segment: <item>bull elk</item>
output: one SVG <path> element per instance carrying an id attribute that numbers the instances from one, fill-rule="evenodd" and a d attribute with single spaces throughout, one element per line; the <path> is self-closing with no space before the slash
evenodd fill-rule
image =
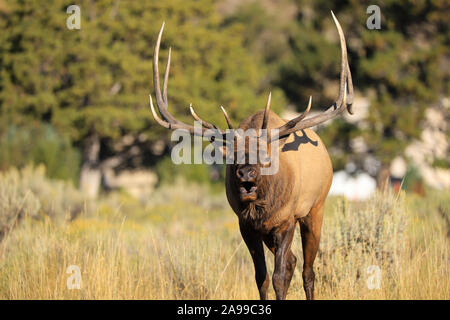
<path id="1" fill-rule="evenodd" d="M 244 152 L 246 160 L 242 163 L 235 162 L 226 164 L 226 193 L 228 201 L 238 218 L 241 235 L 249 250 L 254 264 L 256 282 L 261 299 L 267 299 L 267 291 L 270 282 L 266 267 L 263 242 L 274 255 L 275 263 L 272 280 L 277 299 L 285 299 L 296 264 L 297 259 L 291 249 L 296 224 L 299 223 L 303 250 L 303 286 L 307 299 L 314 299 L 314 284 L 315 276 L 313 265 L 319 245 L 324 208 L 324 203 L 331 185 L 333 173 L 331 161 L 327 151 L 319 136 L 310 128 L 335 117 L 346 109 L 352 115 L 353 89 L 352 80 L 347 58 L 346 43 L 342 29 L 335 15 L 331 12 L 339 34 L 341 50 L 341 67 L 339 93 L 337 100 L 325 112 L 318 115 L 307 117 L 311 104 L 311 96 L 306 111 L 292 120 L 283 120 L 270 110 L 270 93 L 266 108 L 246 118 L 238 127 L 243 130 L 253 129 L 260 133 L 262 129 L 271 132 L 267 138 L 259 140 L 258 148 L 266 147 L 268 152 L 268 159 L 259 159 L 254 163 L 248 163 L 250 140 L 258 137 L 235 135 L 231 144 L 235 152 Z M 162 33 L 164 26 L 163 22 L 155 45 L 153 61 L 153 79 L 157 105 L 161 118 L 156 112 L 150 94 L 150 103 L 152 114 L 158 123 L 167 129 L 183 129 L 194 135 L 204 135 L 206 130 L 213 130 L 225 139 L 226 132 L 203 120 L 197 115 L 191 106 L 190 111 L 195 120 L 203 122 L 201 130 L 195 130 L 193 125 L 189 125 L 178 120 L 168 112 L 167 88 L 170 62 L 170 48 L 164 77 L 163 90 L 161 94 L 158 66 L 158 57 Z M 261 171 L 269 162 L 273 161 L 271 149 L 267 147 L 278 142 L 278 171 L 271 175 L 262 175 Z M 223 141 L 222 148 L 225 158 L 230 146 L 230 141 Z M 222 107 L 229 129 L 234 129 L 224 108 Z M 244 149 L 237 143 L 244 138 Z"/>

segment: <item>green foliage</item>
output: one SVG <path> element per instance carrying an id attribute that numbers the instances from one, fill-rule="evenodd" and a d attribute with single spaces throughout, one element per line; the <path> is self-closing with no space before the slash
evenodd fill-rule
<path id="1" fill-rule="evenodd" d="M 84 208 L 84 198 L 82 194 L 71 185 L 73 184 L 62 181 L 48 179 L 45 175 L 45 167 L 41 165 L 36 167 L 28 166 L 20 170 L 14 168 L 0 173 L 0 240 L 6 233 L 26 216 L 37 218 L 42 214 L 49 216 L 54 222 L 60 222 L 74 219 Z"/>
<path id="2" fill-rule="evenodd" d="M 450 90 L 446 61 L 449 51 L 449 33 L 445 1 L 400 1 L 386 0 L 381 3 L 381 30 L 367 30 L 367 2 L 318 0 L 246 1 L 148 1 L 82 0 L 76 3 L 81 7 L 81 30 L 68 30 L 66 26 L 68 0 L 56 0 L 42 2 L 13 0 L 0 2 L 0 124 L 4 127 L 14 125 L 18 128 L 29 127 L 31 123 L 48 123 L 77 147 L 83 147 L 87 137 L 96 134 L 100 139 L 100 160 L 115 153 L 114 145 L 125 135 L 137 136 L 142 133 L 149 139 L 149 144 L 169 133 L 153 121 L 148 108 L 148 94 L 152 92 L 152 61 L 154 44 L 162 21 L 166 22 L 161 48 L 160 69 L 164 69 L 169 46 L 173 53 L 168 93 L 170 111 L 183 121 L 192 121 L 187 107 L 191 101 L 201 117 L 221 127 L 227 126 L 218 106 L 224 105 L 235 123 L 264 107 L 269 89 L 273 94 L 273 110 L 279 113 L 286 104 L 293 104 L 298 111 L 303 111 L 309 96 L 313 96 L 313 111 L 322 111 L 333 102 L 337 93 L 340 53 L 337 33 L 329 9 L 335 12 L 346 34 L 351 68 L 356 92 L 370 99 L 370 110 L 363 126 L 337 121 L 320 129 L 320 134 L 331 151 L 336 170 L 360 156 L 350 146 L 352 138 L 362 136 L 368 148 L 364 155 L 371 154 L 384 164 L 403 152 L 406 145 L 419 134 L 425 107 Z M 55 153 L 45 151 L 42 156 L 51 175 L 55 177 L 73 176 L 77 173 L 72 165 L 58 173 L 48 158 Z"/>
<path id="3" fill-rule="evenodd" d="M 201 184 L 210 186 L 214 189 L 223 189 L 224 173 L 225 165 L 214 168 L 219 175 L 216 179 L 213 177 L 211 165 L 201 164 L 180 164 L 178 165 L 174 164 L 170 157 L 168 156 L 158 162 L 155 169 L 158 176 L 159 184 L 165 184 L 169 185 L 177 182 L 177 177 L 183 177 L 186 181 L 190 181 Z"/>
<path id="4" fill-rule="evenodd" d="M 35 217 L 38 215 L 41 205 L 39 200 L 33 192 L 22 183 L 20 174 L 17 170 L 13 170 L 5 173 L 0 172 L 0 242 L 9 230 L 10 230 L 21 220 L 26 216 Z"/>
<path id="5" fill-rule="evenodd" d="M 0 219 L 1 222 L 0 229 L 6 230 L 26 215 L 36 218 L 41 214 L 48 216 L 54 221 L 60 222 L 74 219 L 85 207 L 85 202 L 84 197 L 70 182 L 48 179 L 45 174 L 45 167 L 41 165 L 36 167 L 28 166 L 20 170 L 13 168 L 7 171 L 0 172 L 0 198 L 1 202 Z"/>
<path id="6" fill-rule="evenodd" d="M 152 61 L 154 44 L 161 24 L 165 19 L 166 27 L 163 37 L 160 64 L 165 63 L 169 45 L 173 49 L 169 96 L 170 110 L 182 120 L 193 121 L 188 116 L 188 105 L 192 101 L 198 113 L 204 118 L 225 127 L 225 122 L 218 106 L 224 104 L 233 119 L 240 120 L 252 111 L 263 108 L 268 92 L 267 84 L 261 84 L 262 76 L 258 63 L 243 46 L 243 25 L 221 26 L 222 18 L 217 14 L 212 1 L 192 1 L 146 2 L 105 0 L 101 1 L 80 1 L 76 4 L 81 7 L 81 30 L 68 30 L 65 23 L 68 16 L 65 11 L 70 2 L 59 0 L 44 2 L 25 2 L 17 0 L 4 3 L 0 9 L 0 27 L 4 30 L 0 37 L 0 116 L 5 122 L 18 124 L 29 123 L 33 119 L 49 122 L 58 130 L 67 134 L 75 144 L 80 145 L 88 135 L 95 133 L 111 142 L 127 133 L 137 134 L 144 132 L 152 139 L 167 133 L 153 121 L 148 106 L 148 94 L 152 92 Z M 278 91 L 276 99 L 283 104 L 283 95 Z"/>
<path id="7" fill-rule="evenodd" d="M 405 148 L 411 140 L 420 136 L 421 129 L 420 124 L 423 119 L 426 106 L 437 101 L 438 97 L 447 91 L 448 73 L 440 66 L 447 51 L 448 30 L 445 26 L 446 14 L 442 11 L 444 3 L 440 1 L 411 3 L 407 1 L 385 1 L 380 5 L 382 18 L 380 30 L 370 30 L 364 25 L 368 15 L 364 13 L 367 3 L 352 2 L 342 10 L 335 11 L 345 27 L 350 57 L 350 62 L 356 89 L 370 96 L 370 107 L 366 127 L 361 133 L 368 146 L 368 152 L 374 155 L 383 164 L 388 164 L 395 157 L 402 154 Z M 333 140 L 341 139 L 338 133 Z"/>
<path id="8" fill-rule="evenodd" d="M 338 169 L 345 168 L 350 159 L 355 160 L 356 156 L 352 152 L 350 145 L 351 141 L 362 134 L 362 130 L 355 124 L 349 123 L 342 119 L 336 119 L 326 127 L 320 130 L 320 136 L 332 156 L 331 159 L 333 164 L 333 168 Z M 360 161 L 364 159 L 356 159 Z"/>
<path id="9" fill-rule="evenodd" d="M 323 281 L 330 281 L 335 285 L 348 279 L 356 279 L 366 272 L 365 268 L 370 265 L 383 266 L 390 269 L 399 263 L 398 258 L 400 253 L 404 248 L 405 231 L 407 226 L 408 216 L 404 203 L 404 193 L 401 198 L 391 193 L 377 194 L 365 203 L 350 203 L 345 200 L 339 201 L 333 213 L 333 219 L 329 220 L 321 245 L 319 257 L 323 262 L 324 269 L 334 270 L 340 265 L 345 265 L 348 272 L 344 275 L 335 275 L 331 277 L 325 277 Z M 353 261 L 353 257 L 358 262 L 354 265 L 349 266 L 348 261 Z M 321 276 L 327 273 L 322 272 Z"/>
<path id="10" fill-rule="evenodd" d="M 28 166 L 20 170 L 20 183 L 27 189 L 34 193 L 39 200 L 41 205 L 41 213 L 48 216 L 55 221 L 65 221 L 74 219 L 85 207 L 85 199 L 82 193 L 75 188 L 72 183 L 61 180 L 51 179 L 47 178 L 46 173 L 46 169 L 42 164 L 36 167 Z M 14 169 L 10 170 L 14 172 Z"/>
<path id="11" fill-rule="evenodd" d="M 402 189 L 408 191 L 414 191 L 413 188 L 418 184 L 422 183 L 422 177 L 418 168 L 412 165 L 409 165 L 405 174 L 402 184 Z"/>
<path id="12" fill-rule="evenodd" d="M 75 182 L 78 178 L 80 163 L 80 156 L 79 151 L 72 147 L 70 141 L 66 138 L 61 137 L 51 126 L 34 122 L 32 126 L 24 126 L 22 127 L 13 125 L 8 127 L 6 131 L 0 136 L 0 167 L 4 170 L 11 167 L 17 167 L 22 168 L 31 163 L 36 165 L 42 164 L 47 168 L 46 172 L 50 178 L 65 179 L 69 179 Z"/>
<path id="13" fill-rule="evenodd" d="M 110 193 L 93 204 L 97 208 L 96 213 L 105 218 L 119 222 L 123 221 L 125 215 L 129 221 L 136 220 L 143 224 L 149 222 L 160 227 L 175 220 L 179 221 L 184 220 L 193 226 L 209 224 L 217 218 L 221 219 L 233 216 L 230 210 L 223 187 L 220 192 L 214 188 L 207 184 L 201 184 L 187 180 L 181 176 L 178 176 L 173 183 L 165 182 L 145 197 L 137 199 L 123 192 L 116 192 Z"/>
<path id="14" fill-rule="evenodd" d="M 448 159 L 438 158 L 433 160 L 432 166 L 435 167 L 446 169 L 449 169 L 450 167 L 450 160 Z"/>
<path id="15" fill-rule="evenodd" d="M 309 96 L 313 96 L 313 110 L 321 111 L 326 109 L 337 96 L 340 66 L 340 50 L 337 32 L 329 10 L 334 11 L 340 22 L 346 35 L 350 67 L 352 71 L 354 86 L 357 91 L 370 99 L 370 109 L 365 125 L 359 128 L 341 121 L 336 121 L 320 129 L 320 134 L 327 146 L 331 147 L 332 159 L 337 170 L 350 160 L 357 160 L 361 155 L 355 154 L 350 147 L 351 139 L 361 135 L 368 147 L 367 153 L 374 155 L 383 164 L 389 163 L 396 156 L 402 154 L 406 145 L 419 135 L 425 107 L 437 101 L 438 97 L 448 92 L 449 74 L 446 70 L 445 57 L 448 53 L 449 30 L 445 1 L 384 1 L 378 4 L 381 10 L 381 30 L 369 30 L 366 26 L 368 2 L 344 1 L 332 2 L 325 0 L 298 0 L 276 2 L 277 10 L 270 10 L 274 4 L 270 1 L 245 1 L 229 20 L 243 21 L 247 28 L 246 44 L 256 56 L 261 56 L 274 74 L 273 83 L 282 88 L 289 102 L 299 111 L 303 111 Z M 273 49 L 269 44 L 277 44 Z M 354 108 L 358 113 L 358 104 Z"/>

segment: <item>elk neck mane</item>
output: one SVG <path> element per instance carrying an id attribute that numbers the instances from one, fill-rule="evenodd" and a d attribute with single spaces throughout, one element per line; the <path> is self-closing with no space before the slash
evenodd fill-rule
<path id="1" fill-rule="evenodd" d="M 267 221 L 272 213 L 276 212 L 287 203 L 293 187 L 292 175 L 289 171 L 291 170 L 288 163 L 282 164 L 285 160 L 280 149 L 279 158 L 279 169 L 277 173 L 272 175 L 260 175 L 257 181 L 258 191 L 258 198 L 250 202 L 243 202 L 239 201 L 240 213 L 240 219 L 251 225 L 256 229 L 261 229 L 265 221 Z M 261 127 L 265 110 L 261 110 L 243 120 L 239 127 L 244 130 L 251 129 L 257 130 Z M 268 123 L 268 129 L 276 128 L 278 124 L 284 122 L 273 112 L 269 110 L 270 117 Z"/>
<path id="2" fill-rule="evenodd" d="M 265 221 L 267 221 L 272 213 L 276 212 L 289 202 L 288 200 L 293 188 L 294 182 L 290 173 L 290 166 L 286 166 L 280 165 L 280 169 L 276 174 L 260 176 L 257 181 L 258 191 L 258 197 L 256 200 L 249 202 L 240 202 L 241 213 L 240 218 L 251 225 L 256 229 L 261 229 Z"/>

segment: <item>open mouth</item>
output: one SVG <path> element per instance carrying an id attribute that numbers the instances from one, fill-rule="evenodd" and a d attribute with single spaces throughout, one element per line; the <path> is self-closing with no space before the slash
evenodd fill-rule
<path id="1" fill-rule="evenodd" d="M 256 194 L 257 186 L 252 182 L 242 182 L 240 186 L 240 191 L 241 199 L 244 200 L 253 200 L 256 198 Z"/>

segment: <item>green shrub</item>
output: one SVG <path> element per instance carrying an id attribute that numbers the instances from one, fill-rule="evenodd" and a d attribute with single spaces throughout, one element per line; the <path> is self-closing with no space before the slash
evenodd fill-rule
<path id="1" fill-rule="evenodd" d="M 424 182 L 423 181 L 423 180 L 419 170 L 416 166 L 412 165 L 409 165 L 405 174 L 402 185 L 402 189 L 408 191 L 413 191 L 415 186 L 416 185 Z"/>
<path id="2" fill-rule="evenodd" d="M 436 168 L 450 169 L 450 160 L 448 159 L 441 158 L 437 158 L 433 160 L 432 166 Z"/>
<path id="3" fill-rule="evenodd" d="M 37 167 L 27 166 L 20 170 L 13 168 L 4 172 L 0 172 L 0 239 L 16 224 L 24 217 L 28 216 L 36 218 L 42 215 L 48 215 L 53 221 L 60 222 L 72 220 L 84 209 L 84 196 L 68 182 L 48 179 L 45 175 L 45 167 L 41 165 Z"/>
<path id="4" fill-rule="evenodd" d="M 223 185 L 224 181 L 224 172 L 225 166 L 221 165 L 213 167 L 213 166 L 205 164 L 182 164 L 178 165 L 174 164 L 169 156 L 164 158 L 157 164 L 155 169 L 158 176 L 158 184 L 169 184 L 171 185 L 175 183 L 178 177 L 182 177 L 187 181 L 212 186 L 215 188 Z M 213 173 L 215 169 L 216 174 Z"/>
<path id="5" fill-rule="evenodd" d="M 366 273 L 366 268 L 371 265 L 375 265 L 385 270 L 392 270 L 399 262 L 397 258 L 404 245 L 404 237 L 407 221 L 407 211 L 404 206 L 404 199 L 399 199 L 403 194 L 397 195 L 387 192 L 377 194 L 364 203 L 350 203 L 345 199 L 341 199 L 335 207 L 333 219 L 328 220 L 324 227 L 324 231 L 319 252 L 319 256 L 323 262 L 323 267 L 328 272 L 318 272 L 323 276 L 327 274 L 333 276 L 326 280 L 335 285 L 340 282 L 351 279 L 354 281 Z M 347 270 L 339 275 L 333 275 L 333 271 L 343 267 Z M 355 261 L 359 262 L 355 266 Z"/>
<path id="6" fill-rule="evenodd" d="M 22 168 L 29 164 L 37 165 L 42 164 L 45 166 L 48 177 L 60 179 L 70 179 L 75 182 L 78 178 L 81 158 L 79 151 L 72 146 L 68 138 L 61 137 L 51 125 L 36 123 L 32 126 L 20 127 L 12 125 L 4 131 L 0 131 L 0 169 L 4 170 L 13 167 Z"/>
<path id="7" fill-rule="evenodd" d="M 197 206 L 204 210 L 223 210 L 229 207 L 226 199 L 225 192 L 215 193 L 211 193 L 208 185 L 195 183 L 191 181 L 186 180 L 182 177 L 178 177 L 173 185 L 166 184 L 159 187 L 155 190 L 145 202 L 145 205 L 152 207 L 164 205 L 171 203 L 177 203 L 187 204 L 191 206 Z"/>
<path id="8" fill-rule="evenodd" d="M 0 241 L 11 228 L 19 221 L 27 215 L 33 217 L 37 217 L 41 205 L 35 194 L 21 182 L 21 173 L 15 169 L 4 173 L 0 172 Z"/>

